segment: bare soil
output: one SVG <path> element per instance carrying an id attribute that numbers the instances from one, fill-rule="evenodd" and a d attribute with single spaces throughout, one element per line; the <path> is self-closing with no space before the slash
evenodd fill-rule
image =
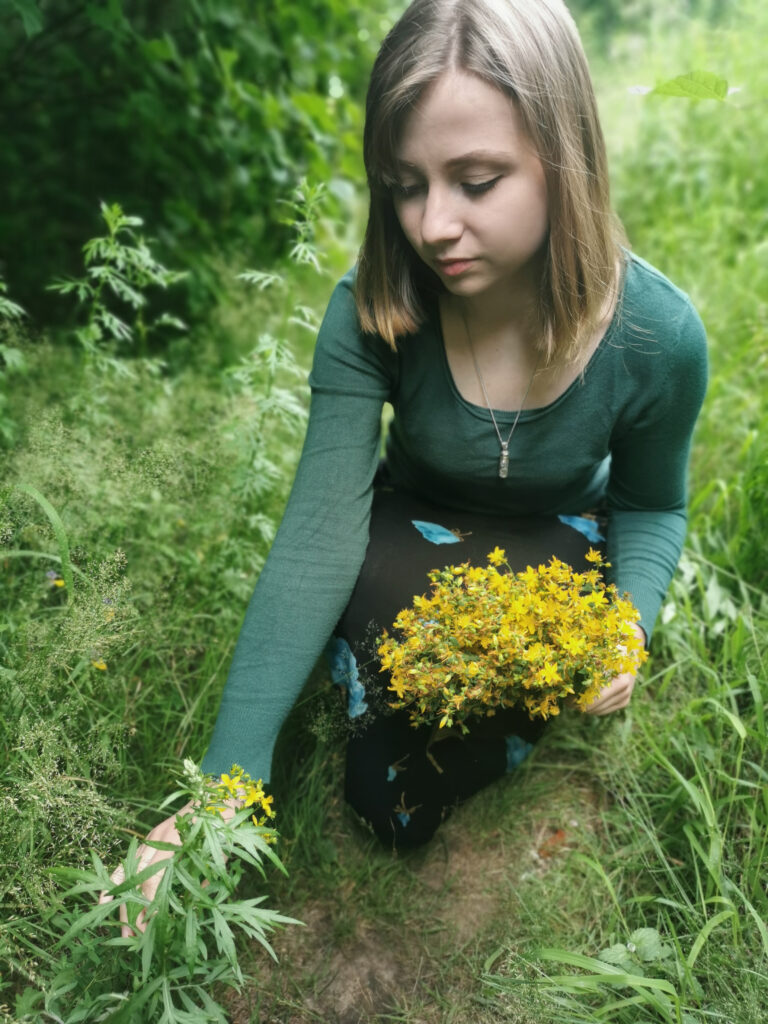
<path id="1" fill-rule="evenodd" d="M 562 862 L 569 850 L 581 844 L 583 832 L 594 827 L 599 796 L 574 779 L 564 792 L 560 777 L 556 801 L 524 818 L 511 839 L 509 828 L 479 830 L 472 803 L 457 810 L 425 851 L 400 859 L 408 883 L 392 895 L 400 909 L 385 923 L 367 918 L 360 912 L 365 903 L 359 885 L 341 869 L 338 888 L 318 894 L 301 905 L 279 909 L 304 921 L 306 928 L 293 927 L 275 935 L 276 965 L 257 953 L 257 976 L 252 991 L 232 996 L 227 1005 L 233 1024 L 371 1024 L 394 1020 L 417 1024 L 443 1024 L 447 1017 L 435 1004 L 436 985 L 445 993 L 447 964 L 462 951 L 488 956 L 508 932 L 516 887 L 530 877 L 540 877 Z M 451 969 L 448 976 L 458 991 L 478 990 L 478 970 L 465 957 L 459 959 L 464 978 Z M 495 1018 L 467 1007 L 466 1017 L 459 1008 L 449 1016 L 457 1024 L 478 1024 Z M 342 829 L 336 841 L 355 844 L 361 839 Z"/>

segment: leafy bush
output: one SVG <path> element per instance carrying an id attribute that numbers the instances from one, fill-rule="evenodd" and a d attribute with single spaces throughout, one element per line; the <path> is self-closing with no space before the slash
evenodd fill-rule
<path id="1" fill-rule="evenodd" d="M 21 334 L 21 322 L 26 315 L 22 307 L 7 298 L 7 286 L 0 276 L 0 440 L 11 441 L 15 433 L 15 425 L 7 409 L 6 384 L 14 374 L 22 373 L 27 368 L 22 349 L 18 347 L 18 341 Z"/>
<path id="2" fill-rule="evenodd" d="M 287 249 L 293 233 L 281 223 L 277 202 L 305 172 L 317 179 L 359 178 L 360 105 L 372 56 L 373 34 L 365 26 L 373 16 L 340 0 L 314 0 L 310 3 L 254 4 L 242 0 L 156 3 L 151 0 L 121 0 L 108 4 L 73 4 L 65 0 L 4 4 L 0 13 L 0 178 L 5 184 L 0 223 L 0 267 L 20 301 L 39 318 L 59 318 L 61 307 L 43 304 L 42 286 L 55 275 L 77 272 L 76 239 L 93 235 L 95 200 L 110 197 L 156 228 L 160 260 L 190 269 L 185 305 L 200 314 L 223 289 L 213 256 L 247 244 L 263 263 Z"/>

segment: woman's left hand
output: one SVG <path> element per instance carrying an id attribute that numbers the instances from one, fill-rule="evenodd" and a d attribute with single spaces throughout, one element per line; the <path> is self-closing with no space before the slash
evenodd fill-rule
<path id="1" fill-rule="evenodd" d="M 584 709 L 584 713 L 596 715 L 605 715 L 627 707 L 631 698 L 636 679 L 636 670 L 622 674 L 613 679 L 611 683 L 601 691 L 600 695 L 589 706 Z M 644 645 L 646 641 L 645 631 L 636 623 L 633 628 Z"/>

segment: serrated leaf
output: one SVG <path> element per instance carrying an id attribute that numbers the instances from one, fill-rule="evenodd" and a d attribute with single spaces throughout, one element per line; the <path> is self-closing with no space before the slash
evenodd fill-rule
<path id="1" fill-rule="evenodd" d="M 634 931 L 631 935 L 629 940 L 635 947 L 636 956 L 646 962 L 656 961 L 667 958 L 672 955 L 672 948 L 668 945 L 664 944 L 658 931 L 652 928 L 642 928 Z"/>
<path id="2" fill-rule="evenodd" d="M 652 90 L 652 94 L 673 96 L 691 99 L 712 99 L 722 102 L 728 94 L 728 85 L 727 80 L 712 72 L 704 71 L 694 71 L 660 83 Z"/>
<path id="3" fill-rule="evenodd" d="M 615 944 L 598 953 L 598 959 L 603 962 L 625 966 L 632 963 L 632 957 L 624 944 Z"/>
<path id="4" fill-rule="evenodd" d="M 630 975 L 641 978 L 645 976 L 645 972 L 637 957 L 632 955 L 626 945 L 617 944 L 601 952 L 597 958 L 600 962 L 613 966 L 621 970 Z"/>
<path id="5" fill-rule="evenodd" d="M 271 287 L 285 287 L 285 281 L 281 274 L 265 272 L 254 270 L 247 270 L 237 275 L 237 279 L 253 285 L 261 291 L 263 291 Z"/>
<path id="6" fill-rule="evenodd" d="M 11 347 L 0 345 L 0 356 L 5 364 L 5 369 L 13 371 L 22 371 L 25 367 L 25 360 L 23 352 L 19 349 Z"/>

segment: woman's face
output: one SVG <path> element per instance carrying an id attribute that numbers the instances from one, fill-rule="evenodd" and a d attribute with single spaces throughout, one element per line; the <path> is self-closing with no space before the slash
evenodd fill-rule
<path id="1" fill-rule="evenodd" d="M 395 211 L 406 237 L 422 260 L 435 271 L 449 292 L 466 297 L 536 288 L 540 273 L 537 259 L 548 233 L 547 191 L 543 166 L 524 135 L 514 103 L 499 90 L 472 74 L 451 70 L 431 84 L 407 118 L 396 155 L 398 180 L 393 192 Z"/>

